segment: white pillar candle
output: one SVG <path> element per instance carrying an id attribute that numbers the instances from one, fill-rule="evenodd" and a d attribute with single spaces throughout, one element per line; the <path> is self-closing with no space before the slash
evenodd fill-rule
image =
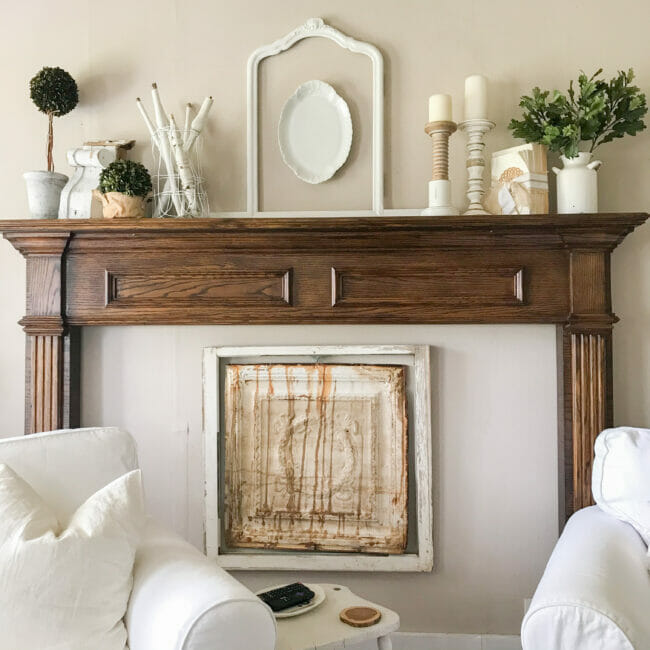
<path id="1" fill-rule="evenodd" d="M 481 119 L 487 119 L 487 81 L 485 77 L 481 75 L 473 75 L 466 78 L 465 83 L 465 92 L 464 115 L 464 120 Z"/>
<path id="2" fill-rule="evenodd" d="M 452 121 L 452 113 L 451 96 L 447 94 L 435 94 L 429 97 L 429 122 L 444 121 Z"/>

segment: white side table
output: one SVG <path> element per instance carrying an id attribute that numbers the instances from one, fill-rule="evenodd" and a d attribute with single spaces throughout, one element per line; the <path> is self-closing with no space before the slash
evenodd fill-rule
<path id="1" fill-rule="evenodd" d="M 334 584 L 321 584 L 326 596 L 325 601 L 313 610 L 298 616 L 277 620 L 278 637 L 275 650 L 334 650 L 348 647 L 366 640 L 376 639 L 378 650 L 392 650 L 390 634 L 399 629 L 400 622 L 399 615 L 391 610 L 358 597 L 346 587 Z M 378 623 L 369 627 L 357 628 L 347 625 L 340 620 L 339 613 L 344 609 L 353 606 L 369 606 L 378 609 L 382 615 Z"/>

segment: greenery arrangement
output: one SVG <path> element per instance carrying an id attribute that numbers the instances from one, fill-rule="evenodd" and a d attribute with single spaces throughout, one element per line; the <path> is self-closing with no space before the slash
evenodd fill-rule
<path id="1" fill-rule="evenodd" d="M 54 172 L 53 157 L 53 118 L 68 114 L 78 103 L 78 90 L 76 82 L 68 72 L 58 67 L 43 67 L 30 81 L 30 97 L 39 110 L 48 115 L 47 164 L 47 171 Z"/>
<path id="2" fill-rule="evenodd" d="M 509 126 L 515 137 L 521 138 L 530 143 L 541 143 L 547 145 L 551 151 L 559 152 L 568 158 L 575 158 L 580 152 L 581 141 L 591 143 L 583 148 L 591 153 L 600 145 L 627 135 L 634 135 L 645 128 L 643 117 L 647 114 L 646 96 L 632 82 L 634 78 L 634 70 L 620 71 L 609 82 L 599 78 L 602 68 L 589 77 L 583 73 L 579 75 L 576 89 L 572 80 L 566 93 L 542 91 L 536 86 L 530 95 L 522 96 L 519 106 L 523 109 L 523 120 L 512 119 Z"/>
<path id="3" fill-rule="evenodd" d="M 150 175 L 147 169 L 140 163 L 129 160 L 118 160 L 111 163 L 101 172 L 100 177 L 99 189 L 104 194 L 111 192 L 117 192 L 128 196 L 145 197 L 152 189 L 152 184 Z"/>

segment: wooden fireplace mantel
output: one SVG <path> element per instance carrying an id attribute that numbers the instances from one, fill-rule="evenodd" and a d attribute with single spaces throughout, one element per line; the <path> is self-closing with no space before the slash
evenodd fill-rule
<path id="1" fill-rule="evenodd" d="M 600 429 L 612 424 L 612 328 L 617 319 L 611 310 L 610 253 L 628 233 L 647 219 L 648 214 L 625 214 L 425 217 L 295 218 L 223 218 L 188 220 L 103 221 L 99 220 L 0 221 L 0 231 L 27 258 L 27 311 L 21 322 L 26 333 L 26 433 L 79 425 L 80 327 L 90 325 L 380 323 L 551 323 L 557 325 L 558 350 L 560 517 L 591 502 L 590 477 L 593 442 Z"/>

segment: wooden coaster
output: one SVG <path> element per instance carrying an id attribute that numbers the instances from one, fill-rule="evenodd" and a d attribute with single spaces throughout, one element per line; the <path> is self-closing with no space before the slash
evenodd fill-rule
<path id="1" fill-rule="evenodd" d="M 353 627 L 367 627 L 375 624 L 381 619 L 381 612 L 374 608 L 363 606 L 353 606 L 345 609 L 340 612 L 340 620 Z"/>

